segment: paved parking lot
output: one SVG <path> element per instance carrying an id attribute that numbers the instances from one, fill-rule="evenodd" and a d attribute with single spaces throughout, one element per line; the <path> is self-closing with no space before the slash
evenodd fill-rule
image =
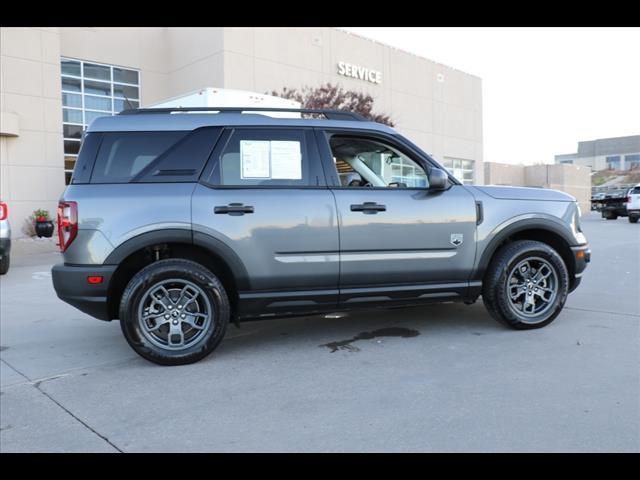
<path id="1" fill-rule="evenodd" d="M 159 367 L 140 358 L 126 345 L 118 324 L 96 321 L 58 300 L 51 285 L 49 267 L 60 259 L 54 252 L 15 257 L 11 271 L 0 280 L 0 342 L 1 348 L 0 451 L 182 451 L 640 451 L 640 227 L 624 220 L 606 221 L 588 213 L 582 223 L 592 246 L 593 260 L 579 289 L 571 295 L 563 313 L 547 328 L 526 332 L 510 331 L 492 320 L 479 302 L 472 306 L 448 304 L 409 309 L 359 313 L 336 319 L 316 317 L 258 322 L 229 328 L 226 338 L 214 354 L 197 364 L 173 368 Z M 360 335 L 382 329 L 405 336 Z"/>

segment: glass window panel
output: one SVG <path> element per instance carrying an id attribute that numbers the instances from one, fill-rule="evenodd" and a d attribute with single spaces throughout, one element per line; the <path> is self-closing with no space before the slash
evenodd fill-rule
<path id="1" fill-rule="evenodd" d="M 139 102 L 134 100 L 129 100 L 129 102 L 125 101 L 127 100 L 115 98 L 114 101 L 114 110 L 116 113 L 129 109 L 139 108 Z"/>
<path id="2" fill-rule="evenodd" d="M 80 62 L 71 60 L 67 60 L 63 59 L 61 62 L 61 71 L 63 75 L 67 75 L 80 76 L 81 72 L 80 66 Z"/>
<path id="3" fill-rule="evenodd" d="M 75 110 L 71 109 L 63 108 L 63 122 L 71 123 L 75 123 L 82 124 L 82 110 Z"/>
<path id="4" fill-rule="evenodd" d="M 111 95 L 111 83 L 100 82 L 91 80 L 84 80 L 84 89 L 85 93 L 90 94 L 109 96 Z"/>
<path id="5" fill-rule="evenodd" d="M 80 94 L 64 93 L 63 91 L 62 96 L 62 105 L 70 107 L 82 108 L 82 98 Z"/>
<path id="6" fill-rule="evenodd" d="M 71 181 L 72 173 L 71 171 L 65 171 L 65 185 L 69 185 Z"/>
<path id="7" fill-rule="evenodd" d="M 111 81 L 110 67 L 106 66 L 92 64 L 88 63 L 84 63 L 84 77 L 89 78 L 103 80 L 107 81 Z"/>
<path id="8" fill-rule="evenodd" d="M 138 84 L 138 72 L 136 71 L 118 68 L 114 67 L 113 72 L 114 77 L 112 81 L 118 82 L 134 84 Z"/>
<path id="9" fill-rule="evenodd" d="M 67 77 L 62 77 L 62 91 L 80 92 L 81 90 L 81 83 L 80 79 L 69 78 Z"/>
<path id="10" fill-rule="evenodd" d="M 77 155 L 79 151 L 80 147 L 80 142 L 78 141 L 68 140 L 64 140 L 64 153 L 67 154 L 72 154 Z"/>
<path id="11" fill-rule="evenodd" d="M 79 125 L 73 125 L 63 124 L 63 130 L 64 138 L 76 139 L 80 140 L 83 132 L 83 127 Z"/>
<path id="12" fill-rule="evenodd" d="M 139 92 L 138 87 L 134 87 L 130 86 L 114 84 L 114 96 L 125 97 L 131 99 L 139 99 Z"/>
<path id="13" fill-rule="evenodd" d="M 64 166 L 65 170 L 73 170 L 74 167 L 76 162 L 77 157 L 75 156 L 65 155 L 64 160 Z"/>
<path id="14" fill-rule="evenodd" d="M 106 116 L 110 116 L 110 113 L 101 112 L 97 112 L 86 110 L 85 113 L 85 120 L 86 124 L 90 124 L 93 120 L 97 118 Z"/>
<path id="15" fill-rule="evenodd" d="M 86 109 L 106 111 L 110 113 L 112 109 L 111 104 L 111 98 L 107 97 L 97 97 L 93 96 L 85 95 L 85 107 Z"/>

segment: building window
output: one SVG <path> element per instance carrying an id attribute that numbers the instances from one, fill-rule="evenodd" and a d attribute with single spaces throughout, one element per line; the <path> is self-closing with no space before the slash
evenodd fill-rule
<path id="1" fill-rule="evenodd" d="M 559 164 L 573 164 L 573 160 L 560 160 Z"/>
<path id="2" fill-rule="evenodd" d="M 98 117 L 114 115 L 126 109 L 139 107 L 140 97 L 140 76 L 138 71 L 114 66 L 65 58 L 61 58 L 61 78 L 63 117 L 64 159 L 65 181 L 69 184 L 74 166 L 78 155 L 82 133 L 93 120 Z"/>
<path id="3" fill-rule="evenodd" d="M 461 159 L 446 157 L 444 159 L 443 166 L 455 177 L 464 184 L 474 184 L 474 178 L 475 162 L 472 160 Z"/>
<path id="4" fill-rule="evenodd" d="M 628 169 L 633 169 L 640 168 L 640 154 L 633 154 L 631 155 L 625 155 L 625 168 Z"/>
<path id="5" fill-rule="evenodd" d="M 607 156 L 606 158 L 607 168 L 611 170 L 619 170 L 620 168 L 620 156 Z"/>

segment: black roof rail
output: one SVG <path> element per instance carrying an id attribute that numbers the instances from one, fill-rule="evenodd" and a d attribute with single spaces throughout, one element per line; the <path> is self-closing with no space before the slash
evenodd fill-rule
<path id="1" fill-rule="evenodd" d="M 335 120 L 343 120 L 370 121 L 358 113 L 342 110 L 318 109 L 269 108 L 267 107 L 178 107 L 176 108 L 141 108 L 124 110 L 118 114 L 123 115 L 158 114 L 180 112 L 208 112 L 231 113 L 256 112 L 288 112 L 324 115 L 326 119 Z"/>

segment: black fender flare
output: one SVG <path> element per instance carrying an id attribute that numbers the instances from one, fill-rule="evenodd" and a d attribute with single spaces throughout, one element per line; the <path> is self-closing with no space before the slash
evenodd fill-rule
<path id="1" fill-rule="evenodd" d="M 192 244 L 203 248 L 220 261 L 225 263 L 231 272 L 239 290 L 249 290 L 249 276 L 244 264 L 232 248 L 223 242 L 207 234 L 186 229 L 172 228 L 143 233 L 129 239 L 121 244 L 110 253 L 103 263 L 105 265 L 119 265 L 128 257 L 135 252 L 152 245 L 163 243 L 177 243 Z"/>
<path id="2" fill-rule="evenodd" d="M 500 225 L 490 233 L 493 237 L 485 248 L 478 262 L 472 278 L 474 280 L 482 280 L 491 259 L 500 245 L 509 237 L 522 231 L 535 229 L 548 231 L 563 239 L 567 243 L 568 247 L 574 246 L 576 241 L 570 229 L 561 222 L 545 218 L 525 218 L 506 225 Z M 569 268 L 574 268 L 576 265 L 568 265 Z M 499 232 L 494 234 L 497 230 Z"/>

